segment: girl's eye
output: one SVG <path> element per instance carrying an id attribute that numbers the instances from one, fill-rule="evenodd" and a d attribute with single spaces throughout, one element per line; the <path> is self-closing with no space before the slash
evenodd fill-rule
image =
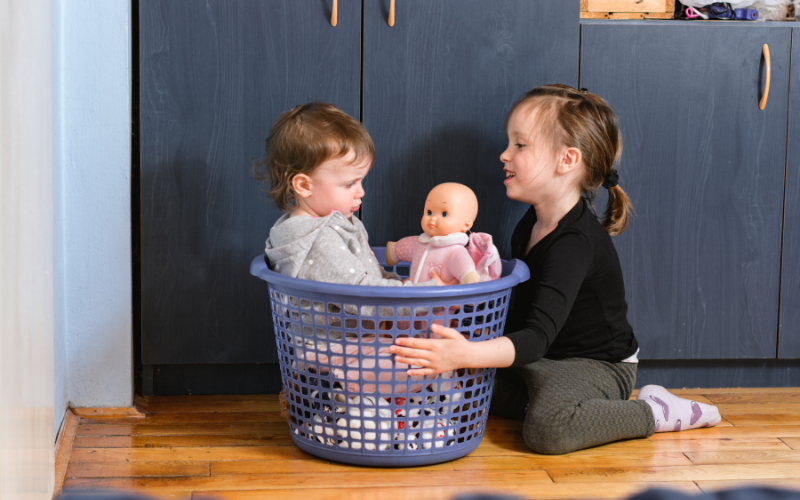
<path id="1" fill-rule="evenodd" d="M 519 149 L 523 148 L 526 145 L 518 143 L 517 142 L 516 147 Z"/>
<path id="2" fill-rule="evenodd" d="M 432 216 L 432 212 L 431 210 L 427 210 L 427 214 L 428 216 Z"/>
<path id="3" fill-rule="evenodd" d="M 347 183 L 346 187 L 349 188 L 353 187 L 355 183 L 356 182 L 352 182 L 348 184 Z"/>
<path id="4" fill-rule="evenodd" d="M 447 212 L 445 211 L 446 212 L 442 212 L 442 217 L 447 217 Z"/>

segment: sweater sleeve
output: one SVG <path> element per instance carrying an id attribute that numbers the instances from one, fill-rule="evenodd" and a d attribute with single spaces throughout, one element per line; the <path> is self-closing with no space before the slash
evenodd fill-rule
<path id="1" fill-rule="evenodd" d="M 591 267 L 593 257 L 591 247 L 585 236 L 578 232 L 564 232 L 551 244 L 542 257 L 542 269 L 539 281 L 533 293 L 526 321 L 522 329 L 505 335 L 513 342 L 517 355 L 512 366 L 519 366 L 535 362 L 544 356 L 567 320 L 581 286 Z M 514 307 L 527 307 L 520 303 Z"/>

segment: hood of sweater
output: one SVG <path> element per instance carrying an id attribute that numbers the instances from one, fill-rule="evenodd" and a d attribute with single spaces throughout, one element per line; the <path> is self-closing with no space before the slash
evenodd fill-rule
<path id="1" fill-rule="evenodd" d="M 352 222 L 336 210 L 327 216 L 317 218 L 306 216 L 290 217 L 291 213 L 287 213 L 280 217 L 273 226 L 266 242 L 265 253 L 273 269 L 283 275 L 297 277 L 300 270 L 322 229 L 328 227 L 340 232 L 345 240 L 356 238 L 362 224 L 358 218 L 353 215 Z"/>

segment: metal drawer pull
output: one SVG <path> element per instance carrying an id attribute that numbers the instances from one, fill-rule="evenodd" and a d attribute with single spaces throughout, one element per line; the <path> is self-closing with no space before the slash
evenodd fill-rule
<path id="1" fill-rule="evenodd" d="M 395 0 L 390 0 L 390 5 L 388 21 L 388 26 L 393 27 L 395 23 Z"/>
<path id="2" fill-rule="evenodd" d="M 333 0 L 332 10 L 331 15 L 331 25 L 332 27 L 336 27 L 338 22 L 338 0 Z"/>
<path id="3" fill-rule="evenodd" d="M 770 53 L 768 45 L 764 43 L 762 50 L 765 61 L 766 67 L 766 80 L 763 95 L 759 105 L 760 110 L 764 110 L 767 103 L 770 85 L 771 75 L 771 66 Z"/>

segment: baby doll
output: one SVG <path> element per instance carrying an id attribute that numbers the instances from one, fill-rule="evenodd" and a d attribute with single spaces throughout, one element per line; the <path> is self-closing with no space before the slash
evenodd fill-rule
<path id="1" fill-rule="evenodd" d="M 427 197 L 421 223 L 424 233 L 419 236 L 406 237 L 396 242 L 387 242 L 386 258 L 388 265 L 395 265 L 399 260 L 411 262 L 410 277 L 412 284 L 427 281 L 433 277 L 432 271 L 436 270 L 444 282 L 450 284 L 463 284 L 474 283 L 498 278 L 501 273 L 501 264 L 497 250 L 488 234 L 477 233 L 467 236 L 466 232 L 472 227 L 478 211 L 478 201 L 473 191 L 467 186 L 456 183 L 443 183 L 433 188 Z"/>

